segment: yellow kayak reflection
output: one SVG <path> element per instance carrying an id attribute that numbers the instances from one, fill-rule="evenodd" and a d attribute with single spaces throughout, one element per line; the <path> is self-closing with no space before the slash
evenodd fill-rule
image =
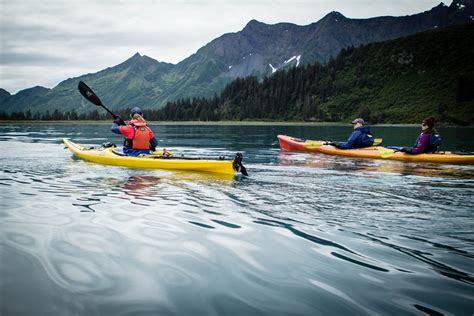
<path id="1" fill-rule="evenodd" d="M 460 174 L 469 177 L 474 177 L 474 169 L 470 166 L 446 165 L 442 165 L 434 163 L 405 163 L 397 161 L 389 161 L 373 160 L 369 161 L 364 159 L 351 160 L 343 159 L 342 157 L 334 156 L 313 155 L 309 156 L 302 154 L 281 152 L 279 156 L 279 164 L 285 166 L 302 166 L 327 169 L 337 169 L 358 172 L 378 172 L 397 173 L 427 176 L 432 176 Z"/>

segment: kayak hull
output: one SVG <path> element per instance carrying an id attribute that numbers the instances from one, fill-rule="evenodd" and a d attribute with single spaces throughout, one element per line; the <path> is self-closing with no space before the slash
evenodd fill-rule
<path id="1" fill-rule="evenodd" d="M 305 145 L 305 141 L 285 135 L 277 135 L 281 150 L 292 151 L 296 151 L 317 152 L 325 154 L 358 158 L 385 159 L 412 162 L 429 162 L 438 163 L 461 164 L 474 164 L 474 155 L 463 155 L 446 152 L 430 154 L 423 154 L 413 155 L 401 152 L 395 152 L 392 154 L 387 156 L 382 154 L 383 151 L 391 150 L 383 147 L 375 146 L 358 149 L 339 149 L 331 145 L 311 146 Z"/>
<path id="2" fill-rule="evenodd" d="M 77 157 L 87 161 L 102 164 L 134 168 L 155 169 L 184 170 L 206 172 L 234 175 L 233 161 L 229 160 L 212 160 L 176 158 L 165 158 L 154 155 L 146 155 L 138 157 L 126 156 L 121 156 L 112 152 L 113 147 L 109 147 L 87 148 L 75 143 L 65 137 L 63 141 L 67 148 Z"/>

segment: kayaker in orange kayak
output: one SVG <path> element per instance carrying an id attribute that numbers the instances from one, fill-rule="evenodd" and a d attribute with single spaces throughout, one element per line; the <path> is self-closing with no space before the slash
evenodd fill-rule
<path id="1" fill-rule="evenodd" d="M 364 120 L 361 118 L 356 118 L 351 122 L 354 130 L 346 142 L 330 142 L 329 144 L 334 146 L 340 149 L 345 149 L 362 148 L 372 146 L 374 142 L 374 139 L 370 131 L 370 126 L 366 125 Z"/>
<path id="2" fill-rule="evenodd" d="M 427 117 L 422 121 L 421 126 L 422 131 L 417 139 L 414 147 L 401 147 L 400 151 L 411 154 L 432 153 L 436 152 L 441 144 L 441 138 L 438 132 L 434 127 L 435 123 L 435 117 Z"/>

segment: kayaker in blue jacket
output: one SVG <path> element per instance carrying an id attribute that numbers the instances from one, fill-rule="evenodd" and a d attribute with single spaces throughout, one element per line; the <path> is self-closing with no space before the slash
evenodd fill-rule
<path id="1" fill-rule="evenodd" d="M 354 130 L 346 142 L 341 142 L 329 143 L 340 149 L 348 149 L 368 147 L 373 145 L 374 139 L 370 131 L 370 126 L 365 125 L 365 121 L 361 118 L 357 118 L 350 123 L 354 125 L 353 126 Z"/>

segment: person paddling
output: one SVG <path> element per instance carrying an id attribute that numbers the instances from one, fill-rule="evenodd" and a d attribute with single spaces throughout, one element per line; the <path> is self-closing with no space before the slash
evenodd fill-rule
<path id="1" fill-rule="evenodd" d="M 340 149 L 347 149 L 368 147 L 373 145 L 374 139 L 370 131 L 370 126 L 366 125 L 364 120 L 361 118 L 356 118 L 351 122 L 354 130 L 346 142 L 334 142 L 328 143 Z"/>
<path id="2" fill-rule="evenodd" d="M 441 144 L 441 138 L 438 132 L 434 127 L 435 123 L 435 117 L 427 117 L 422 121 L 421 126 L 422 131 L 417 139 L 414 147 L 401 147 L 400 151 L 411 154 L 432 153 L 436 152 Z"/>
<path id="3" fill-rule="evenodd" d="M 137 156 L 141 154 L 149 154 L 154 151 L 158 143 L 154 136 L 153 131 L 148 127 L 143 115 L 142 110 L 138 107 L 134 107 L 130 114 L 131 120 L 125 123 L 123 119 L 119 117 L 114 120 L 110 130 L 116 134 L 121 134 L 125 136 L 123 151 L 124 154 L 130 156 Z"/>

